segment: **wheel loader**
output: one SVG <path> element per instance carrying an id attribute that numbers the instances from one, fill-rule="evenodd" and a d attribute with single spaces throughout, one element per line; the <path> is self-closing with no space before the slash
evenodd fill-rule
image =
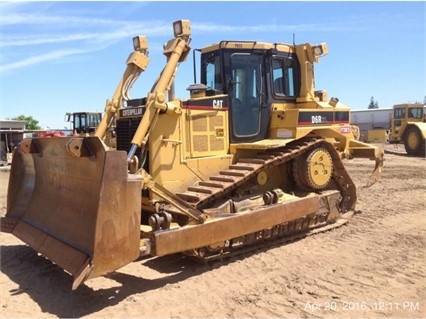
<path id="1" fill-rule="evenodd" d="M 389 143 L 403 143 L 406 151 L 408 155 L 426 157 L 425 149 L 426 141 L 426 116 L 424 113 L 425 108 L 423 104 L 417 103 L 412 104 L 398 104 L 393 106 L 393 113 L 389 135 Z"/>
<path id="2" fill-rule="evenodd" d="M 160 256 L 179 253 L 204 261 L 225 258 L 274 239 L 301 237 L 345 224 L 354 210 L 357 199 L 356 188 L 343 164 L 346 159 L 365 158 L 375 161 L 366 186 L 370 186 L 379 180 L 383 164 L 383 149 L 357 141 L 349 121 L 350 109 L 335 98 L 328 99 L 326 91 L 314 90 L 314 63 L 328 53 L 327 45 L 272 43 L 227 40 L 193 51 L 194 61 L 199 56 L 200 77 L 188 86 L 189 98 L 179 99 L 174 96 L 174 83 L 179 64 L 187 59 L 190 53 L 191 29 L 189 20 L 180 20 L 173 23 L 174 37 L 163 46 L 166 63 L 145 98 L 130 98 L 131 86 L 149 65 L 148 41 L 143 35 L 133 38 L 133 49 L 126 62 L 126 68 L 111 99 L 107 100 L 103 116 L 94 136 L 79 136 L 23 139 L 15 152 L 10 174 L 6 215 L 1 221 L 2 231 L 11 233 L 73 276 L 73 290 L 88 279 L 104 275 L 144 256 Z M 116 125 L 116 148 L 109 148 L 103 140 L 112 122 Z"/>

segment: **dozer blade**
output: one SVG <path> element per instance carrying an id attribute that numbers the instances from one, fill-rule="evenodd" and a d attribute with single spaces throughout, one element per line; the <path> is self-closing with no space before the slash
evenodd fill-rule
<path id="1" fill-rule="evenodd" d="M 111 272 L 138 258 L 140 238 L 141 180 L 127 173 L 126 153 L 121 151 L 108 150 L 98 137 L 59 137 L 57 138 L 42 138 L 24 139 L 14 153 L 10 175 L 6 217 L 2 219 L 2 231 L 10 232 L 49 259 L 74 276 L 73 290 L 85 280 Z"/>

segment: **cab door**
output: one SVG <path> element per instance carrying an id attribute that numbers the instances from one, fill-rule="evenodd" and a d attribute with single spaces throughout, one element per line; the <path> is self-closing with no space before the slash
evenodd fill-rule
<path id="1" fill-rule="evenodd" d="M 390 138 L 391 141 L 400 141 L 401 137 L 400 135 L 401 129 L 402 124 L 406 122 L 407 121 L 403 121 L 406 119 L 406 109 L 403 107 L 395 107 L 393 111 L 393 115 L 392 122 Z"/>
<path id="2" fill-rule="evenodd" d="M 230 109 L 231 139 L 231 143 L 247 142 L 251 142 L 267 138 L 268 131 L 270 111 L 263 99 L 264 94 L 263 67 L 263 56 L 250 53 L 233 53 L 230 57 L 230 62 L 231 70 L 230 74 L 231 78 L 228 82 L 228 89 L 231 105 Z"/>

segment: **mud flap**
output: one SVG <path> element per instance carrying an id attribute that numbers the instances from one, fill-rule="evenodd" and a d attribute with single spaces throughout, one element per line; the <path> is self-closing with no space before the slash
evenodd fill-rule
<path id="1" fill-rule="evenodd" d="M 141 179 L 127 173 L 126 152 L 109 150 L 98 137 L 58 137 L 56 138 L 42 138 L 24 139 L 16 150 L 12 162 L 8 192 L 6 217 L 2 224 L 8 225 L 7 230 L 49 259 L 74 276 L 73 290 L 86 280 L 111 272 L 138 258 L 140 239 Z"/>

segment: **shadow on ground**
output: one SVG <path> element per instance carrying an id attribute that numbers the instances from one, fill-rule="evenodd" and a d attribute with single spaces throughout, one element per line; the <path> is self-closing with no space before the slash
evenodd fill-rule
<path id="1" fill-rule="evenodd" d="M 212 268 L 179 255 L 172 255 L 151 260 L 140 260 L 136 261 L 167 275 L 158 279 L 150 280 L 120 272 L 114 272 L 104 277 L 111 279 L 113 286 L 103 289 L 95 290 L 84 284 L 74 291 L 71 290 L 72 282 L 72 277 L 54 264 L 38 254 L 30 247 L 23 245 L 1 246 L 1 270 L 9 279 L 18 284 L 19 288 L 9 291 L 12 296 L 26 293 L 36 302 L 44 313 L 49 313 L 62 318 L 80 317 L 97 312 L 104 308 L 117 304 L 131 295 L 157 289 L 165 285 L 177 283 L 208 270 Z"/>

